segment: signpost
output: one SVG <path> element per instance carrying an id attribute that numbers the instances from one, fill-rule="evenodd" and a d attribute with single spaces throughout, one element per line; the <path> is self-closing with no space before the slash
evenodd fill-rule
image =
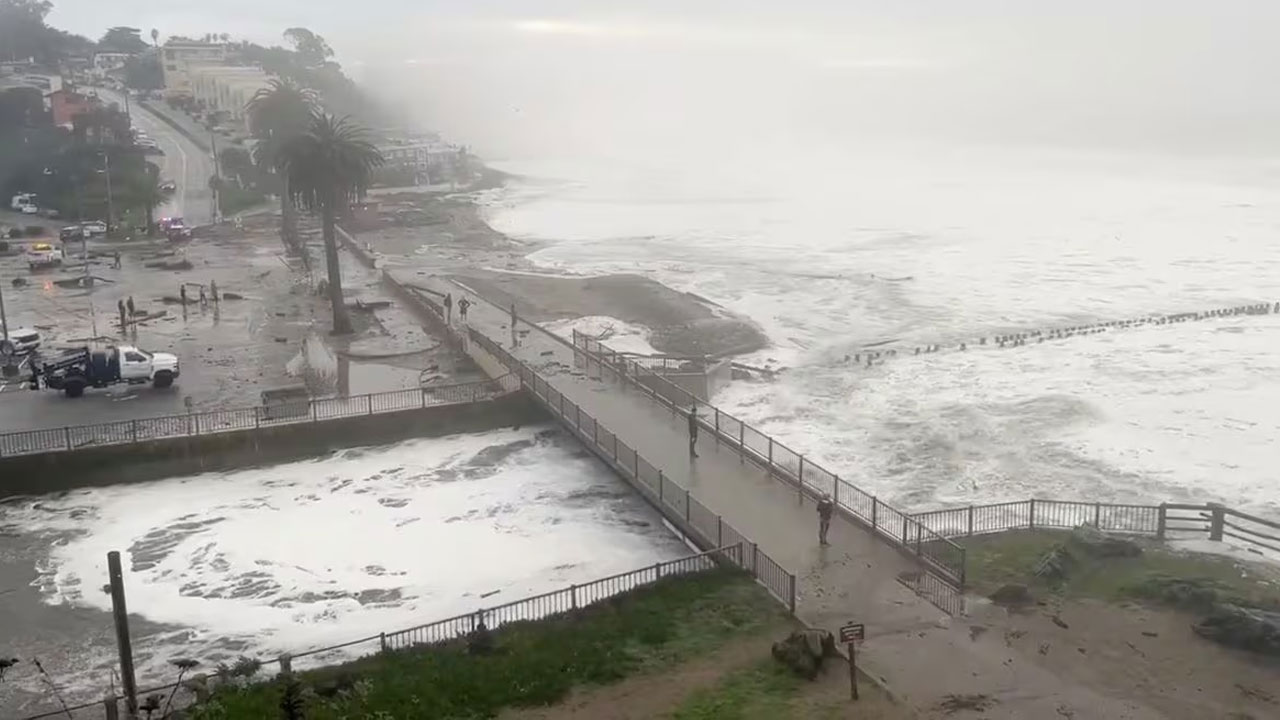
<path id="1" fill-rule="evenodd" d="M 856 657 L 856 645 L 865 639 L 865 625 L 860 623 L 848 623 L 839 629 L 840 642 L 847 644 L 849 659 L 851 696 L 852 700 L 858 700 L 859 696 L 857 680 Z"/>

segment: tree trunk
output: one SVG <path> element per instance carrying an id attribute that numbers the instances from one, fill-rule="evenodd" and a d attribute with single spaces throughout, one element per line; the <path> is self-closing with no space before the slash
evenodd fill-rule
<path id="1" fill-rule="evenodd" d="M 280 201 L 281 205 L 281 237 L 287 254 L 301 254 L 301 248 L 299 247 L 296 229 L 296 212 L 289 194 L 289 183 L 287 173 L 281 173 Z"/>
<path id="2" fill-rule="evenodd" d="M 330 299 L 333 311 L 333 334 L 337 335 L 352 334 L 354 330 L 346 307 L 342 289 L 339 259 L 336 237 L 336 215 L 331 198 L 330 202 L 326 202 L 322 211 L 323 223 L 323 238 L 325 249 Z"/>

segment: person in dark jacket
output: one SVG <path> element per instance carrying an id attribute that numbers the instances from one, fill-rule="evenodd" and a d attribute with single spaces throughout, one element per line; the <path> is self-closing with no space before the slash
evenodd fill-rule
<path id="1" fill-rule="evenodd" d="M 834 512 L 835 505 L 830 495 L 824 493 L 818 503 L 817 508 L 819 519 L 819 535 L 820 545 L 828 545 L 827 537 L 831 520 Z"/>
<path id="2" fill-rule="evenodd" d="M 698 434 L 697 405 L 692 405 L 688 414 L 689 444 L 689 453 L 692 458 L 698 457 L 696 450 L 696 445 Z"/>

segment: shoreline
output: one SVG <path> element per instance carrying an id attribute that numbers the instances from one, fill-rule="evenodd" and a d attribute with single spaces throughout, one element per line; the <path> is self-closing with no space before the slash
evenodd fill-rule
<path id="1" fill-rule="evenodd" d="M 352 230 L 361 243 L 368 243 L 378 257 L 378 266 L 410 279 L 413 274 L 453 277 L 502 307 L 514 302 L 520 314 L 538 323 L 602 316 L 647 329 L 652 347 L 662 354 L 723 357 L 749 354 L 770 347 L 770 341 L 756 322 L 692 292 L 681 292 L 654 279 L 633 273 L 582 275 L 549 272 L 529 257 L 556 242 L 549 240 L 518 240 L 492 228 L 472 193 L 499 188 L 515 176 L 492 170 L 503 182 L 459 193 L 415 192 L 402 188 L 374 195 L 384 206 L 377 224 L 353 225 Z M 414 224 L 399 225 L 381 221 L 389 216 L 414 218 Z"/>

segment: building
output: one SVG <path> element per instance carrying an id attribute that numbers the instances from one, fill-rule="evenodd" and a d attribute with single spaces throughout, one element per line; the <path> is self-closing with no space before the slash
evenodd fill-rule
<path id="1" fill-rule="evenodd" d="M 45 101 L 55 125 L 69 129 L 73 128 L 73 120 L 76 115 L 93 110 L 101 105 L 98 98 L 85 95 L 64 88 L 45 95 Z"/>
<path id="2" fill-rule="evenodd" d="M 377 147 L 385 161 L 385 167 L 408 169 L 414 170 L 416 183 L 431 184 L 448 180 L 454 177 L 465 154 L 464 149 L 436 140 L 428 141 L 395 141 Z"/>
<path id="3" fill-rule="evenodd" d="M 101 78 L 115 71 L 122 69 L 133 55 L 132 53 L 114 52 L 101 52 L 94 54 L 89 71 L 92 76 Z"/>
<path id="4" fill-rule="evenodd" d="M 192 65 L 187 73 L 191 84 L 191 97 L 204 105 L 204 111 L 224 113 L 227 120 L 224 124 L 233 125 L 247 133 L 250 129 L 247 105 L 259 90 L 269 87 L 270 75 L 255 67 L 244 67 L 217 65 Z"/>
<path id="5" fill-rule="evenodd" d="M 22 87 L 30 87 L 41 91 L 44 95 L 61 90 L 63 86 L 63 80 L 61 74 L 33 69 L 22 71 L 13 71 L 9 69 L 0 68 L 0 90 L 4 90 Z"/>
<path id="6" fill-rule="evenodd" d="M 190 73 L 194 66 L 219 65 L 225 62 L 227 53 L 225 44 L 170 40 L 161 48 L 165 92 L 166 96 L 192 96 L 193 92 Z"/>

